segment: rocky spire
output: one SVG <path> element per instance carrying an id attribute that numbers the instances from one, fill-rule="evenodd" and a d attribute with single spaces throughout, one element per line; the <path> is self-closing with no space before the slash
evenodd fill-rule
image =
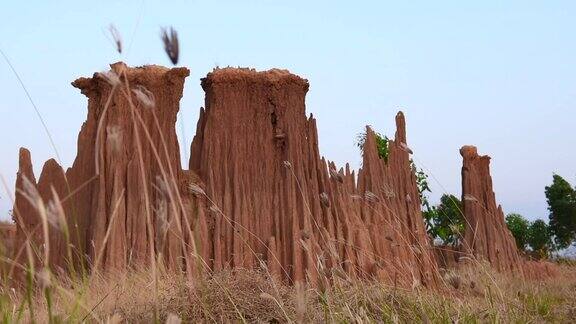
<path id="1" fill-rule="evenodd" d="M 239 267 L 265 267 L 275 276 L 289 283 L 306 280 L 315 285 L 337 273 L 360 278 L 372 278 L 402 286 L 437 285 L 436 264 L 424 229 L 415 177 L 411 165 L 403 115 L 399 113 L 396 118 L 397 129 L 395 139 L 388 142 L 388 158 L 379 156 L 376 134 L 368 127 L 363 153 L 363 168 L 356 174 L 347 166 L 340 168 L 320 156 L 315 118 L 305 115 L 305 97 L 309 86 L 307 81 L 284 70 L 216 69 L 201 81 L 206 94 L 206 109 L 202 109 L 191 151 L 190 170 L 182 170 L 175 126 L 184 80 L 189 72 L 184 68 L 169 69 L 156 66 L 129 68 L 121 62 L 111 65 L 111 71 L 73 82 L 88 98 L 88 116 L 78 137 L 78 153 L 73 166 L 65 172 L 54 160 L 47 161 L 37 186 L 33 178 L 29 154 L 23 150 L 17 191 L 24 189 L 23 176 L 28 176 L 46 205 L 62 206 L 70 234 L 68 238 L 62 236 L 65 231 L 52 229 L 49 242 L 53 249 L 48 262 L 54 267 L 65 267 L 69 255 L 88 266 L 103 269 L 120 269 L 134 264 L 147 264 L 158 260 L 171 269 L 193 272 L 200 268 L 216 270 Z M 34 210 L 21 196 L 17 196 L 16 206 L 21 217 L 17 236 L 24 238 L 25 228 L 38 226 Z M 63 253 L 67 246 L 73 246 L 72 253 Z"/>
<path id="2" fill-rule="evenodd" d="M 37 187 L 46 207 L 56 199 L 63 205 L 69 237 L 65 238 L 62 230 L 51 228 L 50 240 L 52 251 L 49 262 L 55 267 L 65 267 L 65 239 L 70 241 L 74 263 L 81 261 L 87 267 L 122 268 L 130 264 L 150 262 L 151 253 L 158 253 L 170 268 L 183 268 L 191 231 L 183 229 L 190 221 L 192 206 L 190 193 L 181 190 L 192 175 L 181 170 L 179 149 L 175 129 L 175 124 L 185 77 L 190 73 L 186 68 L 169 69 L 157 66 L 130 68 L 122 63 L 111 64 L 111 71 L 96 74 L 91 78 L 80 78 L 71 84 L 88 97 L 88 115 L 78 137 L 78 153 L 73 165 L 65 173 L 53 159 L 45 164 Z M 16 220 L 18 227 L 18 239 L 24 239 L 25 228 L 31 230 L 38 227 L 37 211 L 20 194 L 25 187 L 23 178 L 27 177 L 35 185 L 29 154 L 26 150 L 21 150 L 15 209 L 22 221 Z"/>
<path id="3" fill-rule="evenodd" d="M 464 146 L 459 150 L 463 158 L 462 177 L 462 196 L 463 210 L 466 222 L 463 246 L 464 251 L 489 262 L 497 269 L 501 271 L 521 271 L 521 260 L 513 237 L 506 224 L 501 206 L 497 205 L 492 186 L 492 180 L 489 167 L 491 157 L 478 155 L 476 147 L 472 146 Z"/>
<path id="4" fill-rule="evenodd" d="M 368 128 L 362 168 L 357 185 L 354 173 L 347 167 L 339 170 L 319 155 L 316 119 L 305 115 L 305 96 L 308 89 L 308 82 L 283 70 L 260 72 L 248 69 L 216 69 L 201 81 L 206 94 L 206 109 L 201 109 L 189 167 L 205 181 L 207 194 L 219 212 L 214 213 L 212 256 L 214 269 L 256 266 L 260 258 L 266 259 L 270 268 L 289 281 L 319 281 L 319 272 L 343 268 L 350 276 L 375 277 L 388 281 L 432 285 L 435 281 L 435 261 L 430 251 L 422 219 L 418 193 L 406 143 L 404 116 L 398 113 L 396 139 L 389 144 L 390 152 L 388 163 L 378 156 L 374 133 Z"/>

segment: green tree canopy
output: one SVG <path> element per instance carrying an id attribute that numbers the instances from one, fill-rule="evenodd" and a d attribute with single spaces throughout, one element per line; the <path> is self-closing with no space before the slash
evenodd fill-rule
<path id="1" fill-rule="evenodd" d="M 548 204 L 550 231 L 554 234 L 555 242 L 559 248 L 566 248 L 572 244 L 576 236 L 576 192 L 567 181 L 558 175 L 553 174 L 553 183 L 549 186 L 545 186 L 545 192 Z"/>
<path id="2" fill-rule="evenodd" d="M 529 232 L 530 222 L 523 217 L 521 214 L 511 213 L 506 216 L 506 222 L 507 226 L 513 235 L 516 242 L 517 248 L 521 250 L 525 250 L 526 246 L 528 243 L 528 238 Z"/>
<path id="3" fill-rule="evenodd" d="M 542 257 L 546 257 L 551 246 L 551 238 L 550 234 L 549 227 L 543 220 L 539 219 L 531 223 L 529 230 L 528 239 L 528 243 L 534 251 L 538 253 Z"/>
<path id="4" fill-rule="evenodd" d="M 443 194 L 440 200 L 440 204 L 422 212 L 425 218 L 428 232 L 432 237 L 442 240 L 443 244 L 458 245 L 463 234 L 465 221 L 462 212 L 462 203 L 458 198 L 450 194 Z"/>
<path id="5" fill-rule="evenodd" d="M 428 175 L 421 169 L 416 166 L 413 160 L 410 160 L 412 170 L 415 176 L 420 198 L 422 210 L 422 214 L 424 219 L 427 232 L 434 239 L 441 240 L 443 244 L 448 244 L 454 246 L 458 245 L 463 234 L 464 230 L 464 220 L 461 201 L 455 196 L 450 194 L 445 194 L 441 196 L 440 203 L 436 206 L 431 206 L 426 193 L 431 192 L 428 182 Z"/>

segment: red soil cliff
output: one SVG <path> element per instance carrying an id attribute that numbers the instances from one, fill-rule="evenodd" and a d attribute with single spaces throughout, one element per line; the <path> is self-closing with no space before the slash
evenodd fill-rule
<path id="1" fill-rule="evenodd" d="M 78 153 L 73 165 L 65 172 L 53 159 L 45 163 L 37 188 L 45 207 L 60 201 L 63 206 L 67 227 L 50 226 L 50 263 L 54 268 L 65 267 L 65 241 L 70 240 L 74 264 L 80 261 L 89 267 L 120 268 L 133 263 L 148 262 L 153 251 L 164 256 L 170 267 L 183 267 L 183 251 L 179 240 L 187 236 L 182 234 L 183 210 L 190 207 L 188 195 L 180 195 L 179 188 L 190 175 L 181 170 L 179 150 L 175 129 L 175 124 L 185 77 L 190 73 L 185 68 L 169 69 L 157 66 L 148 66 L 140 68 L 128 68 L 122 63 L 115 63 L 108 74 L 97 73 L 91 78 L 81 78 L 72 83 L 88 97 L 88 114 L 78 138 Z M 24 240 L 27 232 L 41 233 L 38 206 L 34 207 L 22 194 L 33 190 L 24 186 L 25 178 L 35 185 L 29 154 L 25 149 L 20 152 L 20 169 L 16 186 L 15 220 L 18 225 L 17 240 Z M 49 220 L 59 217 L 46 208 Z M 57 193 L 57 199 L 52 192 L 52 188 Z M 34 242 L 40 246 L 38 237 Z"/>
<path id="2" fill-rule="evenodd" d="M 356 174 L 347 167 L 340 169 L 320 157 L 315 119 L 305 114 L 305 96 L 308 89 L 308 81 L 281 70 L 258 72 L 247 69 L 216 69 L 201 81 L 206 94 L 206 109 L 201 111 L 190 159 L 190 171 L 181 170 L 179 149 L 174 128 L 184 81 L 189 72 L 185 68 L 170 69 L 154 66 L 131 68 L 118 63 L 111 66 L 113 72 L 76 80 L 73 84 L 88 97 L 88 116 L 78 138 L 78 154 L 72 167 L 65 172 L 54 160 L 48 161 L 36 186 L 28 152 L 22 151 L 16 198 L 18 240 L 23 242 L 41 226 L 37 209 L 18 192 L 37 191 L 42 203 L 51 207 L 49 217 L 53 224 L 61 209 L 68 226 L 71 245 L 64 244 L 68 239 L 59 225 L 51 225 L 49 235 L 50 256 L 47 263 L 54 268 L 64 267 L 69 255 L 91 267 L 114 269 L 157 261 L 155 255 L 170 268 L 194 271 L 197 266 L 215 270 L 226 268 L 264 266 L 274 275 L 288 282 L 307 280 L 314 284 L 335 273 L 343 272 L 353 277 L 372 278 L 401 285 L 437 285 L 436 262 L 424 229 L 415 177 L 409 160 L 404 117 L 400 112 L 396 118 L 397 129 L 395 139 L 389 142 L 388 162 L 379 157 L 374 133 L 368 128 L 363 155 L 363 168 Z M 41 245 L 42 234 L 30 237 L 32 243 Z M 24 184 L 24 176 L 31 181 L 28 189 Z M 65 252 L 68 246 L 74 247 L 72 253 Z"/>
<path id="3" fill-rule="evenodd" d="M 490 161 L 490 156 L 479 156 L 475 146 L 464 146 L 459 150 L 463 158 L 462 177 L 462 196 L 463 210 L 465 221 L 465 231 L 462 249 L 465 253 L 472 255 L 478 259 L 487 261 L 498 271 L 515 273 L 530 278 L 536 279 L 554 276 L 557 271 L 553 264 L 545 262 L 528 261 L 522 258 L 518 250 L 513 236 L 507 227 L 501 206 L 496 204 L 489 167 Z"/>
<path id="4" fill-rule="evenodd" d="M 423 283 L 429 285 L 434 283 L 435 261 L 430 252 L 421 216 L 418 192 L 406 149 L 404 117 L 401 113 L 397 116 L 397 139 L 390 142 L 390 155 L 388 164 L 379 158 L 373 132 L 368 130 L 363 159 L 363 167 L 357 180 L 348 168 L 337 171 L 335 165 L 320 158 L 315 118 L 305 116 L 305 96 L 308 89 L 308 81 L 281 70 L 257 72 L 252 69 L 217 69 L 202 80 L 202 85 L 206 93 L 206 109 L 202 110 L 192 148 L 190 167 L 205 181 L 207 194 L 219 210 L 215 212 L 211 229 L 215 238 L 210 250 L 214 269 L 241 266 L 254 266 L 258 256 L 263 256 L 271 269 L 284 278 L 299 281 L 306 277 L 313 282 L 317 280 L 319 271 L 342 267 L 348 274 L 363 277 L 378 277 L 389 282 L 398 281 Z"/>
<path id="5" fill-rule="evenodd" d="M 501 206 L 497 205 L 492 187 L 492 181 L 489 168 L 490 156 L 478 156 L 476 147 L 470 146 L 463 146 L 460 151 L 463 158 L 462 177 L 462 201 L 466 223 L 463 246 L 464 250 L 478 258 L 487 260 L 499 271 L 520 271 L 520 259 L 514 239 L 506 224 Z"/>
<path id="6" fill-rule="evenodd" d="M 88 97 L 88 118 L 79 136 L 78 155 L 73 166 L 67 173 L 72 189 L 85 185 L 74 199 L 74 212 L 82 216 L 81 236 L 92 261 L 100 263 L 107 268 L 123 267 L 130 263 L 148 262 L 154 246 L 157 253 L 161 253 L 172 268 L 181 267 L 183 253 L 176 237 L 183 237 L 181 224 L 185 223 L 182 201 L 173 197 L 179 196 L 180 183 L 185 176 L 180 167 L 180 156 L 175 125 L 185 78 L 190 74 L 187 68 L 169 69 L 157 66 L 147 66 L 140 68 L 127 68 L 122 62 L 111 66 L 121 83 L 115 84 L 114 80 L 105 80 L 100 73 L 91 78 L 81 78 L 72 83 Z"/>

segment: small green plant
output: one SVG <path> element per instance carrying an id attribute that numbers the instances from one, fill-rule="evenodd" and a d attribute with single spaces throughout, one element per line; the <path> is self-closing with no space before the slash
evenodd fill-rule
<path id="1" fill-rule="evenodd" d="M 427 211 L 431 209 L 428 198 L 426 192 L 431 192 L 428 182 L 428 176 L 422 169 L 417 167 L 412 159 L 410 159 L 411 168 L 415 176 L 422 208 Z"/>
<path id="2" fill-rule="evenodd" d="M 374 132 L 375 137 L 376 141 L 376 146 L 379 158 L 383 159 L 387 164 L 389 155 L 389 139 L 388 137 L 377 132 Z M 364 145 L 366 141 L 367 135 L 367 131 L 360 133 L 357 137 L 357 145 L 362 152 L 364 149 Z"/>

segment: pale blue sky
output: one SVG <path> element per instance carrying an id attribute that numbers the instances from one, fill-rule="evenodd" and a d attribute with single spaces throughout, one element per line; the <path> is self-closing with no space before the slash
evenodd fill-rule
<path id="1" fill-rule="evenodd" d="M 476 144 L 481 152 L 492 156 L 492 172 L 497 198 L 507 212 L 520 212 L 530 219 L 547 217 L 544 189 L 555 171 L 576 184 L 576 63 L 576 1 L 564 1 L 178 1 L 24 1 L 6 1 L 0 3 L 0 47 L 9 57 L 22 78 L 45 119 L 66 167 L 71 164 L 76 153 L 76 137 L 86 114 L 86 98 L 69 85 L 76 78 L 107 69 L 107 64 L 122 59 L 131 65 L 168 64 L 159 39 L 159 27 L 171 25 L 178 30 L 181 43 L 181 65 L 191 68 L 181 107 L 186 137 L 184 145 L 188 149 L 203 100 L 199 79 L 217 65 L 247 66 L 259 69 L 285 68 L 311 81 L 306 107 L 317 117 L 321 153 L 339 164 L 349 161 L 357 168 L 361 159 L 354 140 L 365 124 L 370 124 L 383 134 L 394 135 L 394 114 L 401 108 L 407 116 L 408 140 L 417 160 L 425 165 L 439 182 L 432 181 L 434 201 L 444 190 L 459 195 L 461 158 L 457 150 L 464 144 Z M 37 177 L 43 161 L 55 156 L 38 118 L 6 63 L 0 59 L 0 173 L 12 189 L 17 169 L 18 147 L 23 146 L 31 149 Z M 115 24 L 123 36 L 126 48 L 133 41 L 130 52 L 123 57 L 117 55 L 104 33 L 110 23 Z M 3 189 L 0 193 L 0 218 L 10 209 L 9 197 Z"/>

